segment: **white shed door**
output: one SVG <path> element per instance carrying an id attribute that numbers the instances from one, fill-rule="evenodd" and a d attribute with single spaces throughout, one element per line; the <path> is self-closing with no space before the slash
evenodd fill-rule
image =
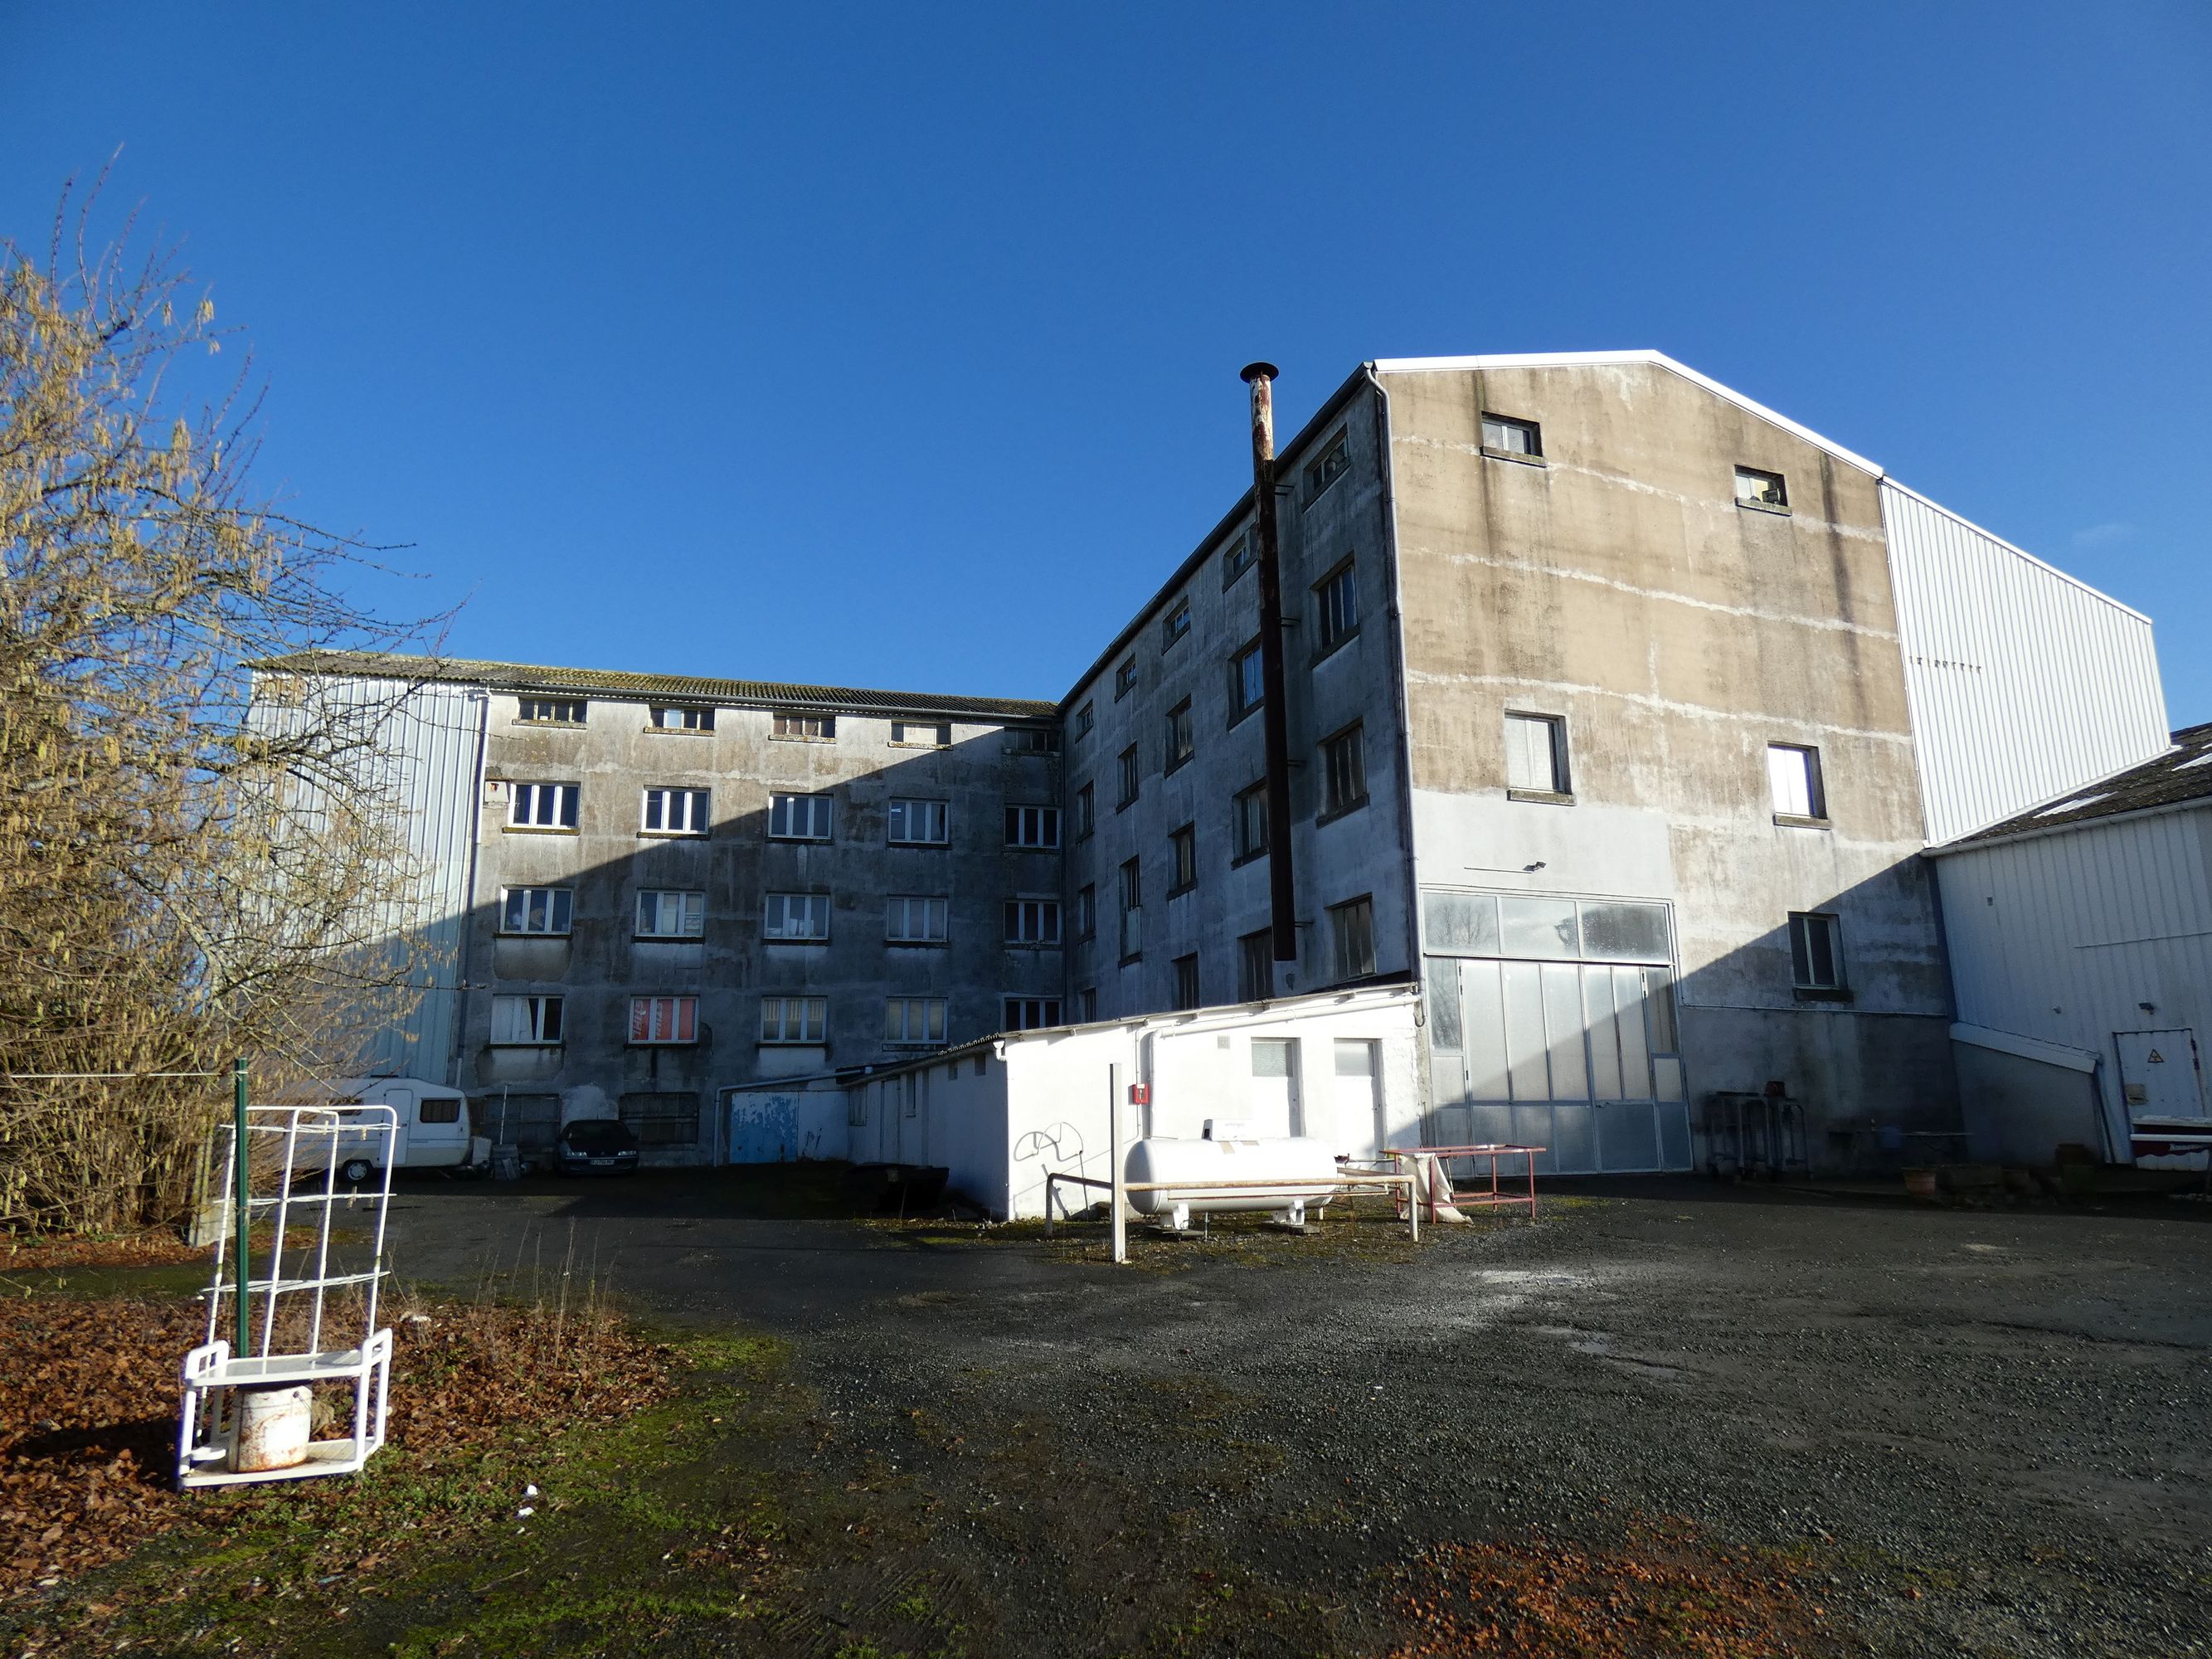
<path id="1" fill-rule="evenodd" d="M 2193 1031 L 2188 1029 L 2115 1033 L 2123 1090 L 2131 1124 L 2147 1119 L 2201 1118 L 2205 1110 Z"/>
<path id="2" fill-rule="evenodd" d="M 1252 1076 L 1248 1103 L 1248 1133 L 1255 1139 L 1285 1137 L 1301 1133 L 1296 1041 L 1256 1037 L 1251 1041 Z"/>
<path id="3" fill-rule="evenodd" d="M 1335 1095 L 1335 1151 L 1357 1161 L 1370 1162 L 1380 1158 L 1383 1134 L 1377 1043 L 1372 1041 L 1338 1039 L 1334 1043 Z"/>

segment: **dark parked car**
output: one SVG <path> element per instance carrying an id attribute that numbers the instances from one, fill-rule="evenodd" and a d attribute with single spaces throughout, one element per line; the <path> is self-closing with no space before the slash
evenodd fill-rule
<path id="1" fill-rule="evenodd" d="M 639 1141 L 632 1131 L 619 1121 L 610 1119 L 587 1119 L 572 1121 L 562 1128 L 556 1142 L 556 1170 L 561 1174 L 634 1172 L 639 1165 Z"/>

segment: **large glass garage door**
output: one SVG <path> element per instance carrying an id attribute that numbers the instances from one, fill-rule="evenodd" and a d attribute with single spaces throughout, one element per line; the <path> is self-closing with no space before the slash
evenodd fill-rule
<path id="1" fill-rule="evenodd" d="M 1516 895 L 1427 892 L 1423 895 L 1431 1090 L 1431 1144 L 1512 1142 L 1548 1147 L 1537 1166 L 1547 1173 L 1623 1173 L 1691 1169 L 1690 1134 L 1674 1013 L 1668 919 L 1664 904 L 1543 898 Z"/>

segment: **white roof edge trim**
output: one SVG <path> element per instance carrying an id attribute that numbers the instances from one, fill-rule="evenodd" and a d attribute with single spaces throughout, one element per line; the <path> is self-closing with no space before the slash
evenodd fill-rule
<path id="1" fill-rule="evenodd" d="M 2094 586 L 1972 521 L 1936 501 L 1885 474 L 1881 481 L 1883 487 L 1893 489 L 1948 518 L 1963 527 L 1994 543 L 2041 569 L 2061 579 L 2138 621 L 2154 626 L 2154 619 Z"/>
<path id="2" fill-rule="evenodd" d="M 1655 349 L 1560 353 L 1508 354 L 1375 360 L 1373 368 L 1380 374 L 1523 368 L 1559 368 L 1644 365 L 1665 368 L 1879 479 L 1887 477 L 1883 467 Z"/>
<path id="3" fill-rule="evenodd" d="M 1954 1022 L 1948 1031 L 1954 1041 L 2087 1073 L 2094 1071 L 2102 1058 L 2097 1052 L 1989 1028 Z"/>

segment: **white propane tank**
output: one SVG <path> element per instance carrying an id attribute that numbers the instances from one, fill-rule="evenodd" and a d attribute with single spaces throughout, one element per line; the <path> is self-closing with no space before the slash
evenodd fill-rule
<path id="1" fill-rule="evenodd" d="M 1183 1212 L 1284 1212 L 1332 1199 L 1340 1171 L 1330 1147 L 1320 1139 L 1301 1137 L 1241 1139 L 1193 1139 L 1156 1137 L 1139 1140 L 1129 1150 L 1124 1168 L 1130 1184 L 1164 1182 L 1179 1184 L 1164 1190 L 1133 1191 L 1127 1194 L 1131 1207 L 1144 1215 Z M 1195 1196 L 1186 1195 L 1180 1183 L 1199 1188 L 1218 1182 L 1257 1181 L 1280 1184 Z"/>

